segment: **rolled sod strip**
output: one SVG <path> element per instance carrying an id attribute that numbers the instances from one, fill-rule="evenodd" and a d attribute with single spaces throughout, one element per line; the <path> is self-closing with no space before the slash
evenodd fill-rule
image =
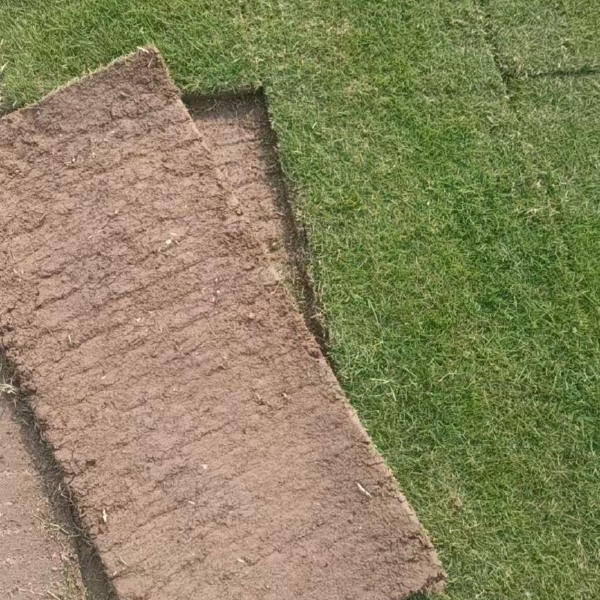
<path id="1" fill-rule="evenodd" d="M 0 120 L 0 320 L 3 347 L 20 374 L 23 389 L 30 391 L 36 417 L 62 469 L 78 510 L 120 600 L 259 599 L 379 600 L 403 598 L 413 591 L 436 591 L 445 578 L 431 543 L 351 408 L 284 286 L 277 280 L 242 206 L 212 163 L 210 148 L 192 121 L 156 50 L 147 48 Z"/>

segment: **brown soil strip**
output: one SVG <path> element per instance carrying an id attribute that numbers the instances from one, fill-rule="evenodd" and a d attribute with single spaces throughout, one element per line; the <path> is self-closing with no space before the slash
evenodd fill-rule
<path id="1" fill-rule="evenodd" d="M 12 401 L 0 392 L 0 599 L 59 598 L 63 600 L 83 600 L 83 594 L 77 554 L 73 542 L 74 532 L 64 514 L 58 513 L 48 501 L 43 479 L 39 477 L 39 469 L 43 465 L 35 465 L 27 448 L 31 442 Z"/>
<path id="2" fill-rule="evenodd" d="M 265 139 L 265 108 L 257 94 L 250 92 L 237 95 L 229 95 L 185 98 L 184 100 L 204 144 L 210 149 L 213 165 L 234 209 L 245 216 L 254 236 L 273 267 L 273 276 L 279 280 L 288 280 L 291 276 L 284 241 L 288 237 L 283 206 L 278 206 L 278 195 L 269 173 L 275 168 L 268 160 Z"/>
<path id="3" fill-rule="evenodd" d="M 251 231 L 251 216 L 215 168 L 208 148 L 189 117 L 156 52 L 147 49 L 47 98 L 37 106 L 0 119 L 0 314 L 3 344 L 20 373 L 23 388 L 33 393 L 34 413 L 56 455 L 80 514 L 121 599 L 397 599 L 415 591 L 437 589 L 445 579 L 431 544 L 348 404 L 312 336 Z"/>
<path id="4" fill-rule="evenodd" d="M 242 205 L 253 234 L 262 247 L 276 278 L 286 282 L 291 289 L 301 309 L 308 327 L 325 354 L 328 338 L 310 270 L 306 232 L 296 218 L 292 200 L 281 170 L 277 137 L 270 123 L 266 97 L 262 89 L 215 95 L 191 95 L 183 98 L 205 144 L 210 148 L 214 164 L 228 193 Z"/>
<path id="5" fill-rule="evenodd" d="M 16 558 L 9 544 L 0 550 L 0 563 L 4 561 L 10 569 L 10 576 L 0 572 L 0 595 L 4 586 L 14 584 L 8 597 L 20 597 L 18 593 L 64 600 L 116 600 L 116 595 L 94 545 L 80 521 L 78 512 L 70 496 L 70 492 L 50 445 L 46 442 L 37 424 L 28 397 L 18 391 L 18 375 L 0 351 L 0 472 L 0 503 L 7 497 L 6 505 L 11 508 L 0 515 L 0 539 L 4 527 L 8 526 L 11 531 L 19 536 L 17 545 L 21 558 Z M 60 568 L 56 565 L 50 566 L 51 576 L 39 557 L 48 547 L 52 548 L 52 559 L 60 558 Z M 33 514 L 38 522 L 38 530 L 31 529 Z M 22 561 L 27 567 L 21 570 L 12 568 Z M 15 465 L 25 466 L 25 470 L 15 471 Z M 37 592 L 31 581 L 39 582 Z M 4 487 L 3 476 L 9 478 Z M 19 502 L 12 502 L 15 496 Z"/>

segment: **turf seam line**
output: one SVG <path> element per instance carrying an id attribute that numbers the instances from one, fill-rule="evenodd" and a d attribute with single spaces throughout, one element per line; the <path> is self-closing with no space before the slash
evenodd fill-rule
<path id="1" fill-rule="evenodd" d="M 482 24 L 485 39 L 490 47 L 490 52 L 496 67 L 504 84 L 509 91 L 514 82 L 529 79 L 583 77 L 600 75 L 600 64 L 587 64 L 577 67 L 562 69 L 554 69 L 539 71 L 516 70 L 507 65 L 503 58 L 503 56 L 498 39 L 498 35 L 493 23 L 493 19 L 486 9 L 488 5 L 489 0 L 475 0 L 475 9 L 479 13 Z M 559 9 L 565 11 L 561 1 Z"/>
<path id="2" fill-rule="evenodd" d="M 475 0 L 475 9 L 478 13 L 482 23 L 484 38 L 489 47 L 491 56 L 504 85 L 508 91 L 511 86 L 513 81 L 518 75 L 504 63 L 497 33 L 493 25 L 493 22 L 487 10 L 488 0 Z"/>
<path id="3" fill-rule="evenodd" d="M 600 65 L 596 64 L 589 64 L 591 65 L 586 65 L 576 68 L 560 69 L 527 73 L 522 74 L 518 76 L 520 79 L 551 78 L 565 78 L 574 77 L 574 78 L 591 76 L 592 77 L 600 75 Z"/>

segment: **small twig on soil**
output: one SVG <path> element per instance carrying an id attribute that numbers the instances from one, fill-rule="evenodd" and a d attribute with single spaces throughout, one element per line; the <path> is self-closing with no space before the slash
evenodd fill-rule
<path id="1" fill-rule="evenodd" d="M 372 494 L 365 489 L 359 482 L 357 482 L 357 486 L 360 492 L 364 494 L 370 498 L 372 498 Z"/>

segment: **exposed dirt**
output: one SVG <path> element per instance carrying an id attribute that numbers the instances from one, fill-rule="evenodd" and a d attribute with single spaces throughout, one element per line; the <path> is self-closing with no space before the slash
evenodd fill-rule
<path id="1" fill-rule="evenodd" d="M 226 190 L 243 208 L 254 236 L 261 245 L 277 279 L 284 281 L 291 287 L 303 313 L 307 325 L 323 349 L 327 343 L 327 333 L 319 307 L 319 303 L 309 270 L 309 265 L 306 233 L 298 224 L 290 195 L 284 180 L 279 157 L 276 135 L 270 124 L 266 99 L 262 90 L 251 90 L 232 94 L 225 93 L 217 96 L 188 96 L 184 100 L 205 144 L 210 149 L 215 166 Z"/>
<path id="2" fill-rule="evenodd" d="M 0 119 L 0 325 L 8 356 L 19 369 L 23 388 L 33 393 L 34 412 L 54 450 L 85 524 L 121 599 L 278 599 L 379 600 L 404 598 L 411 591 L 436 589 L 445 579 L 432 547 L 394 480 L 369 441 L 286 290 L 274 273 L 252 224 L 255 216 L 215 168 L 205 139 L 197 131 L 155 52 L 147 49 L 47 98 L 37 106 Z"/>
<path id="3" fill-rule="evenodd" d="M 274 276 L 279 279 L 289 277 L 284 240 L 287 234 L 284 218 L 284 209 L 278 205 L 277 192 L 268 173 L 276 167 L 271 165 L 264 147 L 265 128 L 264 119 L 264 109 L 257 95 L 249 93 L 231 97 L 225 95 L 221 97 L 186 99 L 186 104 L 204 144 L 210 149 L 212 160 L 218 176 L 229 197 L 230 204 L 239 204 L 238 212 L 242 211 L 252 228 L 252 232 L 274 268 Z"/>
<path id="4" fill-rule="evenodd" d="M 44 481 L 26 448 L 30 442 L 27 438 L 27 430 L 19 421 L 19 416 L 9 398 L 0 393 L 0 599 L 60 598 L 64 600 L 82 600 L 83 594 L 77 554 L 71 537 L 74 533 L 63 515 L 58 515 L 48 501 Z"/>

